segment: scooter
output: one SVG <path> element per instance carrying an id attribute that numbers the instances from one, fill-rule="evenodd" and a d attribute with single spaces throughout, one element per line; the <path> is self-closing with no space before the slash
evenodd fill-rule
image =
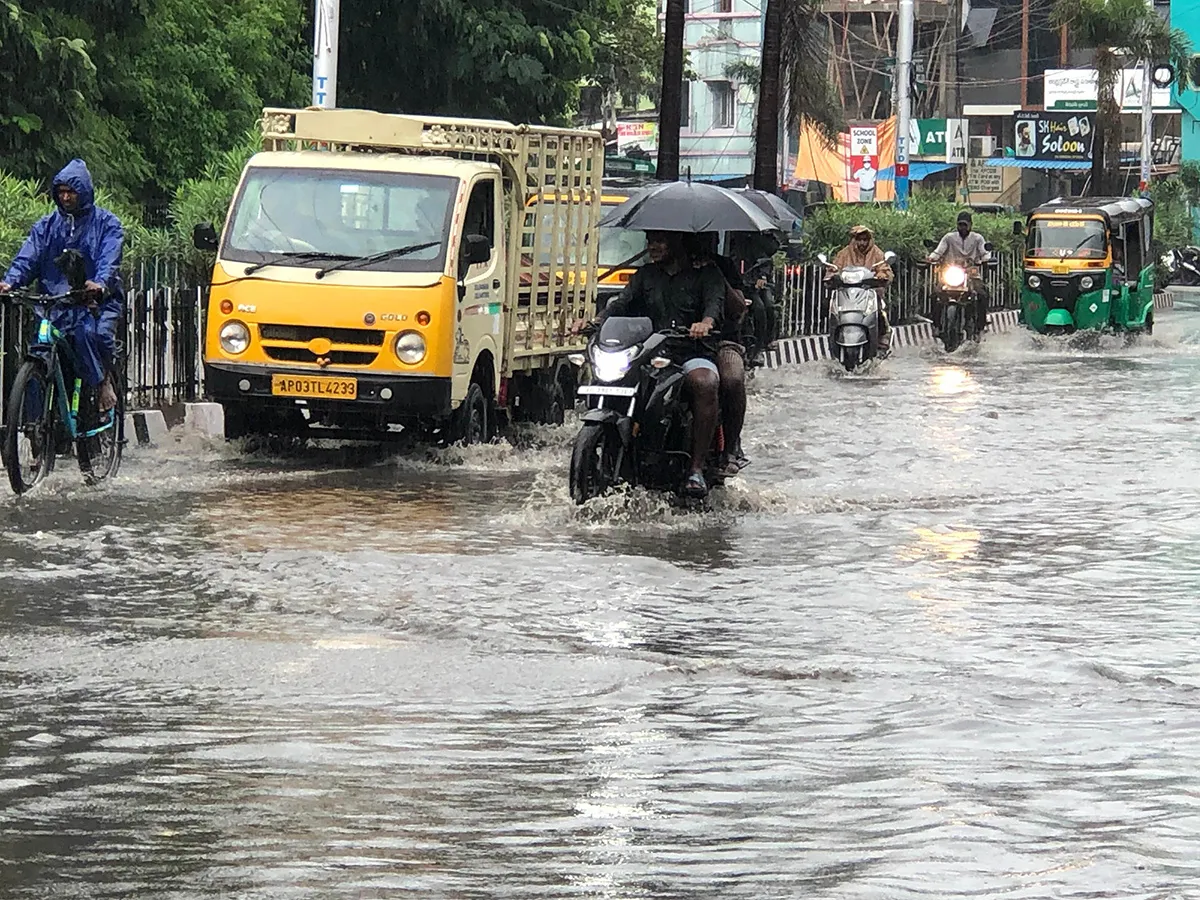
<path id="1" fill-rule="evenodd" d="M 888 281 L 877 277 L 873 269 L 861 266 L 852 266 L 833 273 L 827 282 L 831 290 L 829 336 L 830 351 L 835 358 L 840 361 L 847 371 L 853 371 L 866 362 L 877 357 L 879 350 L 880 326 L 880 298 L 876 289 L 888 287 Z M 896 259 L 895 254 L 889 251 L 883 255 L 889 265 Z M 818 259 L 824 266 L 831 266 L 825 254 L 819 254 Z"/>

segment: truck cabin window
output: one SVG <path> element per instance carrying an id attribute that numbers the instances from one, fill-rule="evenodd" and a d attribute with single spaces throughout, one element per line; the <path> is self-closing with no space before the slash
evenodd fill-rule
<path id="1" fill-rule="evenodd" d="M 283 254 L 296 257 L 294 262 L 284 256 L 281 263 L 312 267 L 322 266 L 323 259 L 307 260 L 297 254 L 312 253 L 356 257 L 428 242 L 433 246 L 399 257 L 377 262 L 363 268 L 382 271 L 440 271 L 444 266 L 453 202 L 458 184 L 455 178 L 420 174 L 264 167 L 250 170 L 236 199 L 232 213 L 233 222 L 222 256 L 233 261 L 257 262 L 277 259 Z"/>

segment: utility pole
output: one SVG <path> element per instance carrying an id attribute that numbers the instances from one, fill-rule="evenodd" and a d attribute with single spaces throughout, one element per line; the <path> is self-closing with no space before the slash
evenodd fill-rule
<path id="1" fill-rule="evenodd" d="M 1153 119 L 1153 83 L 1152 79 L 1154 64 L 1154 60 L 1144 59 L 1142 63 L 1142 133 L 1140 191 L 1149 191 L 1152 172 Z M 1146 0 L 1150 16 L 1155 14 L 1153 0 Z"/>
<path id="2" fill-rule="evenodd" d="M 656 178 L 665 181 L 677 181 L 679 177 L 680 161 L 680 134 L 683 112 L 683 45 L 686 9 L 684 0 L 665 0 L 664 50 L 660 96 L 658 148 Z"/>
<path id="3" fill-rule="evenodd" d="M 1022 0 L 1022 25 L 1020 97 L 1022 109 L 1027 108 L 1028 102 L 1029 56 L 1030 20 L 1030 0 Z"/>
<path id="4" fill-rule="evenodd" d="M 896 209 L 907 210 L 909 202 L 909 164 L 908 141 L 911 113 L 910 91 L 911 87 L 915 13 L 914 0 L 899 0 L 899 26 L 896 69 L 898 114 L 897 118 L 896 151 L 894 169 L 895 203 Z"/>
<path id="5" fill-rule="evenodd" d="M 327 108 L 336 108 L 340 4 L 340 0 L 315 0 L 312 105 Z"/>

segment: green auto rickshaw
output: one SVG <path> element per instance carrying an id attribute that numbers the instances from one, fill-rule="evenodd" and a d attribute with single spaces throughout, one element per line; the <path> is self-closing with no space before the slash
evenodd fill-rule
<path id="1" fill-rule="evenodd" d="M 1145 198 L 1059 198 L 1030 212 L 1026 229 L 1017 221 L 1013 233 L 1027 236 L 1021 291 L 1021 318 L 1027 327 L 1040 334 L 1064 335 L 1080 331 L 1152 332 L 1153 324 L 1154 259 L 1151 250 L 1154 204 Z"/>

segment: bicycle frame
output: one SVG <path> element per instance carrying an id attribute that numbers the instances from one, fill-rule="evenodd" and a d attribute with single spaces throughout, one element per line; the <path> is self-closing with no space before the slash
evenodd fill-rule
<path id="1" fill-rule="evenodd" d="M 81 377 L 75 377 L 70 402 L 68 403 L 66 381 L 59 358 L 60 351 L 66 352 L 74 370 L 78 371 L 79 365 L 65 334 L 53 325 L 43 313 L 40 319 L 35 339 L 31 343 L 25 358 L 42 362 L 53 379 L 50 389 L 56 394 L 52 398 L 59 418 L 65 425 L 71 440 L 76 441 L 97 435 L 115 426 L 115 418 L 100 427 L 83 432 L 79 431 L 79 406 L 83 383 Z"/>

